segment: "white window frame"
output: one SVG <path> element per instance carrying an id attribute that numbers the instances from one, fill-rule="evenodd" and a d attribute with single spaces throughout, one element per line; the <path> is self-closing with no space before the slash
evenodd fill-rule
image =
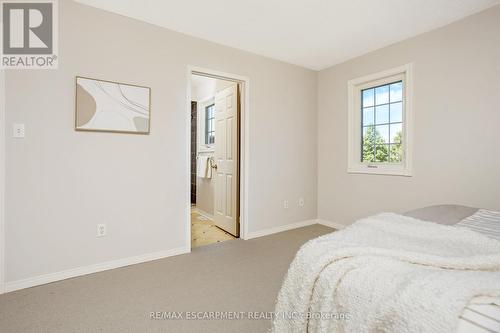
<path id="1" fill-rule="evenodd" d="M 347 173 L 354 173 L 405 176 L 412 176 L 412 128 L 413 124 L 412 95 L 413 84 L 412 83 L 412 64 L 407 64 L 402 66 L 381 72 L 358 78 L 348 81 L 348 164 Z M 362 126 L 361 95 L 362 90 L 394 82 L 399 80 L 403 80 L 403 161 L 400 163 L 384 163 L 362 162 L 361 157 Z"/>
<path id="2" fill-rule="evenodd" d="M 205 127 L 203 135 L 204 135 L 204 143 L 207 145 L 214 145 L 215 143 L 215 102 L 206 106 L 205 107 L 205 122 L 204 120 Z M 209 143 L 207 142 L 210 136 L 209 133 L 212 133 L 214 138 L 214 142 Z M 212 107 L 212 116 L 209 120 L 207 110 Z M 211 131 L 208 131 L 207 125 L 210 123 L 214 126 L 213 127 Z"/>
<path id="3" fill-rule="evenodd" d="M 215 103 L 215 99 L 216 98 L 212 97 L 208 99 L 200 102 L 198 102 L 197 108 L 197 113 L 198 133 L 197 137 L 198 145 L 198 152 L 215 152 L 215 143 L 211 144 L 206 144 L 205 141 L 206 117 L 206 107 L 210 105 Z"/>

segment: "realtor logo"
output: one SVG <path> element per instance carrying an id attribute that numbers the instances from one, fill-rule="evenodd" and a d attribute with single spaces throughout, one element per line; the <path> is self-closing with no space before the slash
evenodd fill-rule
<path id="1" fill-rule="evenodd" d="M 37 1 L 25 1 L 1 0 L 2 18 L 2 42 L 1 67 L 12 69 L 57 69 L 57 4 L 55 0 Z"/>

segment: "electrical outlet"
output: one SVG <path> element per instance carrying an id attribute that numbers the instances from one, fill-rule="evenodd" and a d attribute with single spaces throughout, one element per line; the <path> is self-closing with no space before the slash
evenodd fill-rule
<path id="1" fill-rule="evenodd" d="M 284 209 L 288 209 L 289 207 L 289 201 L 288 200 L 284 200 L 283 205 Z"/>
<path id="2" fill-rule="evenodd" d="M 12 133 L 13 138 L 24 138 L 25 136 L 25 124 L 15 123 L 13 125 L 13 135 Z"/>
<path id="3" fill-rule="evenodd" d="M 298 203 L 299 207 L 303 207 L 305 203 L 304 198 L 302 197 L 300 197 L 298 201 Z"/>
<path id="4" fill-rule="evenodd" d="M 106 224 L 98 224 L 97 227 L 97 237 L 101 237 L 106 236 Z"/>

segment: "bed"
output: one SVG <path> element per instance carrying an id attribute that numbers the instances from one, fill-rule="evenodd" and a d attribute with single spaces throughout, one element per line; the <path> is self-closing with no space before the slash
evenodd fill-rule
<path id="1" fill-rule="evenodd" d="M 500 297 L 484 300 L 478 298 L 474 299 L 465 309 L 460 317 L 458 329 L 458 333 L 491 332 L 500 332 Z M 414 210 L 407 212 L 404 215 L 427 221 L 433 222 L 446 225 L 454 225 L 476 213 L 478 208 L 455 205 L 437 205 Z M 478 301 L 482 304 L 473 304 Z"/>
<path id="2" fill-rule="evenodd" d="M 410 211 L 404 214 L 404 215 L 416 218 L 421 220 L 433 222 L 441 224 L 449 225 L 453 225 L 470 216 L 477 212 L 479 208 L 475 208 L 457 205 L 437 205 L 418 209 Z"/>
<path id="3" fill-rule="evenodd" d="M 345 258 L 350 259 L 355 258 L 352 251 L 356 252 L 363 242 L 355 238 L 356 232 L 362 233 L 364 229 L 376 226 L 375 222 L 380 223 L 380 227 L 384 225 L 383 219 L 394 220 L 387 230 L 397 229 L 400 224 L 403 228 L 406 222 L 411 228 L 413 222 L 421 223 L 429 228 L 429 233 L 425 237 L 433 237 L 435 245 L 439 243 L 441 238 L 445 244 L 448 235 L 439 235 L 446 233 L 457 233 L 457 239 L 453 239 L 454 235 L 451 235 L 453 246 L 457 245 L 457 251 L 467 252 L 469 238 L 460 243 L 461 232 L 469 237 L 472 244 L 485 244 L 484 255 L 481 251 L 476 254 L 489 259 L 485 261 L 486 266 L 476 269 L 480 271 L 478 277 L 485 278 L 484 273 L 481 269 L 486 270 L 488 275 L 490 270 L 495 271 L 490 274 L 497 274 L 500 266 L 500 243 L 492 238 L 500 239 L 500 229 L 498 229 L 498 225 L 500 214 L 493 216 L 496 220 L 492 218 L 485 227 L 483 221 L 491 218 L 489 211 L 480 210 L 476 208 L 454 205 L 441 205 L 428 207 L 407 212 L 403 216 L 394 214 L 385 216 L 377 221 L 377 216 L 371 221 L 358 221 L 357 225 L 360 224 L 359 231 L 352 232 L 354 228 L 350 228 L 351 236 L 348 235 L 349 232 L 343 231 L 345 236 L 343 241 L 347 240 L 349 245 L 356 244 L 358 248 L 354 247 L 350 248 L 339 245 L 331 247 L 331 243 L 339 242 L 339 237 L 323 236 L 316 240 L 311 241 L 300 250 L 291 266 L 279 295 L 276 308 L 277 317 L 273 324 L 273 332 L 300 332 L 307 331 L 315 332 L 338 331 L 343 331 L 347 332 L 352 331 L 352 327 L 356 327 L 356 332 L 360 331 L 371 332 L 375 326 L 347 326 L 328 326 L 331 324 L 324 325 L 325 321 L 322 319 L 306 318 L 292 319 L 300 324 L 290 324 L 290 318 L 283 320 L 280 319 L 279 314 L 291 309 L 295 310 L 299 313 L 310 313 L 309 314 L 327 313 L 333 309 L 330 303 L 344 304 L 346 299 L 341 299 L 342 293 L 338 286 L 341 282 L 345 284 L 342 279 L 347 279 L 345 273 L 336 273 L 334 269 L 330 269 L 333 265 L 329 264 L 321 266 L 320 262 L 326 252 L 330 257 L 332 252 L 345 252 L 335 259 L 335 263 L 341 262 Z M 474 297 L 469 301 L 465 307 L 461 305 L 459 314 L 452 318 L 458 317 L 458 327 L 456 331 L 460 333 L 489 332 L 500 332 L 500 294 L 497 294 L 497 288 L 500 293 L 500 272 L 499 275 L 493 275 L 493 282 L 491 285 L 494 288 L 495 292 L 486 296 Z M 404 326 L 397 328 L 397 323 L 391 322 L 387 331 L 398 332 L 412 332 L 416 331 L 423 332 L 440 332 L 439 326 L 441 318 L 433 318 L 429 324 L 422 324 L 420 327 L 416 319 L 406 327 Z M 365 295 L 361 294 L 357 301 L 361 303 L 365 302 L 366 317 L 370 315 L 368 312 L 370 306 L 374 307 L 382 303 L 377 303 L 375 298 L 367 300 Z M 455 268 L 451 267 L 439 268 L 441 267 L 434 267 L 437 271 L 449 269 L 453 273 L 467 271 L 463 274 L 472 274 L 467 266 Z M 490 287 L 491 275 L 487 279 L 483 279 L 482 282 L 477 282 L 476 290 L 479 286 L 487 284 Z M 310 271 L 315 271 L 315 268 L 319 272 L 317 277 L 312 276 L 309 283 L 306 277 Z M 300 261 L 299 254 L 305 251 L 309 251 L 309 259 Z M 352 289 L 346 288 L 345 295 L 349 294 L 357 295 L 356 287 L 352 287 Z M 374 282 L 374 286 L 370 286 L 371 282 L 368 280 L 362 283 L 358 283 L 358 287 L 364 283 L 371 288 L 381 287 Z M 377 245 L 377 240 L 373 240 L 374 247 L 366 247 L 375 253 L 374 249 L 379 245 L 384 246 L 383 241 Z M 392 268 L 387 268 L 384 273 L 387 279 L 391 278 L 390 273 Z M 397 237 L 387 242 L 393 246 L 397 247 Z M 372 255 L 372 253 L 362 253 L 357 258 L 361 260 L 365 257 Z M 406 303 L 411 302 L 419 304 L 412 298 L 407 296 Z M 361 269 L 363 265 L 357 266 L 351 263 L 351 269 Z M 309 295 L 301 289 L 307 289 L 308 283 L 311 286 Z M 337 281 L 338 284 L 332 289 L 330 281 Z M 424 261 L 421 267 L 426 265 L 425 260 L 420 258 L 416 259 L 411 260 L 420 261 Z M 399 281 L 395 280 L 394 284 L 405 284 L 404 280 Z M 385 264 L 389 267 L 388 262 L 381 261 L 379 268 Z M 420 233 L 419 229 L 414 228 L 413 231 L 416 234 Z M 322 252 L 314 248 L 324 246 Z M 414 244 L 409 244 L 410 248 L 415 245 L 415 249 L 419 247 Z M 409 240 L 404 240 L 399 245 L 405 244 Z M 452 228 L 449 226 L 457 226 L 465 228 Z M 335 298 L 335 300 L 324 301 L 325 299 Z M 391 321 L 390 317 L 386 316 L 385 320 Z M 409 260 L 406 265 L 415 263 Z M 366 263 L 372 264 L 372 262 L 364 259 Z M 302 308 L 299 306 L 301 302 L 305 304 Z M 444 315 L 441 321 L 445 322 L 446 319 Z M 420 235 L 416 235 L 414 238 L 418 240 Z M 421 294 L 425 296 L 425 287 Z M 422 317 L 421 321 L 426 321 L 426 317 Z M 377 328 L 377 331 L 386 331 L 383 329 Z M 451 323 L 447 326 L 443 325 L 442 327 L 451 327 Z M 333 293 L 337 293 L 334 297 L 330 297 Z M 362 306 L 358 306 L 357 310 L 362 309 Z M 404 230 L 399 234 L 404 236 Z M 493 224 L 496 230 L 491 229 Z M 471 233 L 470 229 L 477 231 Z M 493 268 L 487 268 L 488 264 Z M 394 223 L 396 219 L 399 223 Z M 468 261 L 470 266 L 472 261 Z M 376 275 L 372 278 L 376 280 Z M 451 284 L 450 282 L 450 290 L 452 290 Z M 384 299 L 383 303 L 388 303 Z M 416 274 L 415 272 L 411 271 L 412 274 Z M 444 292 L 438 290 L 435 292 Z M 392 296 L 397 295 L 395 292 Z M 379 235 L 383 235 L 383 231 Z M 348 268 L 345 272 L 349 272 Z M 414 289 L 418 293 L 418 289 Z M 456 328 L 456 320 L 454 320 Z M 386 287 L 389 289 L 393 287 Z M 447 227 L 438 226 L 442 225 Z M 354 297 L 350 295 L 348 297 Z"/>

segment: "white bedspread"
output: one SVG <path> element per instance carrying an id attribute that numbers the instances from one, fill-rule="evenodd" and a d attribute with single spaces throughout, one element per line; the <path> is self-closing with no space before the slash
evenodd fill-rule
<path id="1" fill-rule="evenodd" d="M 456 332 L 459 317 L 467 303 L 475 296 L 500 296 L 500 242 L 469 230 L 430 223 L 399 215 L 385 213 L 361 220 L 343 230 L 311 240 L 300 249 L 290 267 L 277 300 L 273 332 L 405 332 Z"/>

